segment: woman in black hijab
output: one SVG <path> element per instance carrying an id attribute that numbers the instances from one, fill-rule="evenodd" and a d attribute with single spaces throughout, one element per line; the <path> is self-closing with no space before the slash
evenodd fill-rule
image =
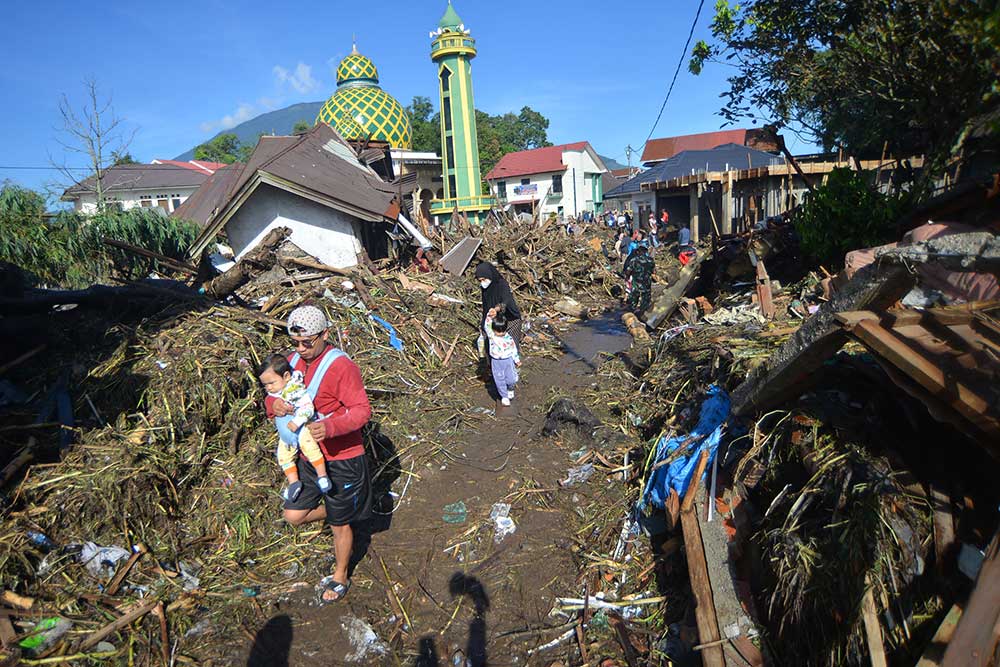
<path id="1" fill-rule="evenodd" d="M 507 330 L 519 345 L 523 337 L 522 322 L 522 315 L 515 301 L 508 283 L 500 274 L 493 264 L 486 262 L 482 262 L 476 267 L 475 276 L 482 290 L 481 334 L 487 313 L 491 308 L 500 306 L 507 319 Z"/>

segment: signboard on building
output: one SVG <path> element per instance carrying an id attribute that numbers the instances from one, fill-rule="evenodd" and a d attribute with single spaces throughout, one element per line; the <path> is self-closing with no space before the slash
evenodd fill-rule
<path id="1" fill-rule="evenodd" d="M 537 194 L 537 184 L 520 184 L 514 186 L 513 191 L 515 195 L 533 195 Z"/>

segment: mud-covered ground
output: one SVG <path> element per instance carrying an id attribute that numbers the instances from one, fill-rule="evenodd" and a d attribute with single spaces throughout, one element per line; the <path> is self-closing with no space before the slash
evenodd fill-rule
<path id="1" fill-rule="evenodd" d="M 496 413 L 475 430 L 444 435 L 445 448 L 433 461 L 419 466 L 401 456 L 399 478 L 392 484 L 394 507 L 385 504 L 372 522 L 370 540 L 359 537 L 352 589 L 343 602 L 318 606 L 314 582 L 304 581 L 280 597 L 261 601 L 258 627 L 243 626 L 243 632 L 220 650 L 226 664 L 273 665 L 390 664 L 418 665 L 505 664 L 547 664 L 567 654 L 569 643 L 534 655 L 528 652 L 572 628 L 565 617 L 549 615 L 556 596 L 581 596 L 578 580 L 581 545 L 576 533 L 588 501 L 597 489 L 622 483 L 599 472 L 582 485 L 560 486 L 582 448 L 600 449 L 602 444 L 571 428 L 546 438 L 541 432 L 552 397 L 575 396 L 597 380 L 594 371 L 603 354 L 615 354 L 632 341 L 616 326 L 617 316 L 610 314 L 562 335 L 562 358 L 526 357 L 514 405 L 506 409 L 493 399 L 482 377 L 468 377 L 463 389 L 476 398 L 476 410 Z M 516 531 L 497 543 L 490 509 L 497 503 L 509 503 Z M 387 438 L 436 438 L 436 433 L 409 434 L 405 424 L 382 424 Z M 454 505 L 464 503 L 465 518 Z M 316 540 L 330 539 L 324 531 Z"/>

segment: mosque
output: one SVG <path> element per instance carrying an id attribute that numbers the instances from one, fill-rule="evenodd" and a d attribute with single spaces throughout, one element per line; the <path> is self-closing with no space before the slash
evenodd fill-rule
<path id="1" fill-rule="evenodd" d="M 331 125 L 349 142 L 386 143 L 402 163 L 408 156 L 414 163 L 436 167 L 440 159 L 440 169 L 428 191 L 433 196 L 428 213 L 440 219 L 458 211 L 474 222 L 482 222 L 494 201 L 483 195 L 470 62 L 476 54 L 475 42 L 449 0 L 447 8 L 435 31 L 431 32 L 431 58 L 437 67 L 441 129 L 441 157 L 412 153 L 412 128 L 404 108 L 394 97 L 379 86 L 378 71 L 373 61 L 358 51 L 356 46 L 338 65 L 336 72 L 337 88 L 321 109 L 315 122 Z"/>

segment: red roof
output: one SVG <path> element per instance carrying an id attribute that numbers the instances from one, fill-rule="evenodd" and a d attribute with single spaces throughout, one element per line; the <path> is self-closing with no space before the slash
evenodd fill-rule
<path id="1" fill-rule="evenodd" d="M 720 131 L 654 139 L 647 141 L 641 158 L 642 162 L 654 162 L 668 159 L 685 150 L 709 150 L 721 145 L 731 143 L 745 146 L 748 130 L 744 129 L 733 129 Z"/>
<path id="2" fill-rule="evenodd" d="M 226 166 L 226 163 L 221 163 L 202 160 L 181 161 L 175 160 L 154 159 L 151 164 L 161 164 L 184 168 L 211 175 L 216 171 Z"/>
<path id="3" fill-rule="evenodd" d="M 492 180 L 541 173 L 562 171 L 566 168 L 561 159 L 564 151 L 579 151 L 584 149 L 590 144 L 584 141 L 579 142 L 515 152 L 504 155 L 491 171 L 486 176 L 486 180 Z"/>

